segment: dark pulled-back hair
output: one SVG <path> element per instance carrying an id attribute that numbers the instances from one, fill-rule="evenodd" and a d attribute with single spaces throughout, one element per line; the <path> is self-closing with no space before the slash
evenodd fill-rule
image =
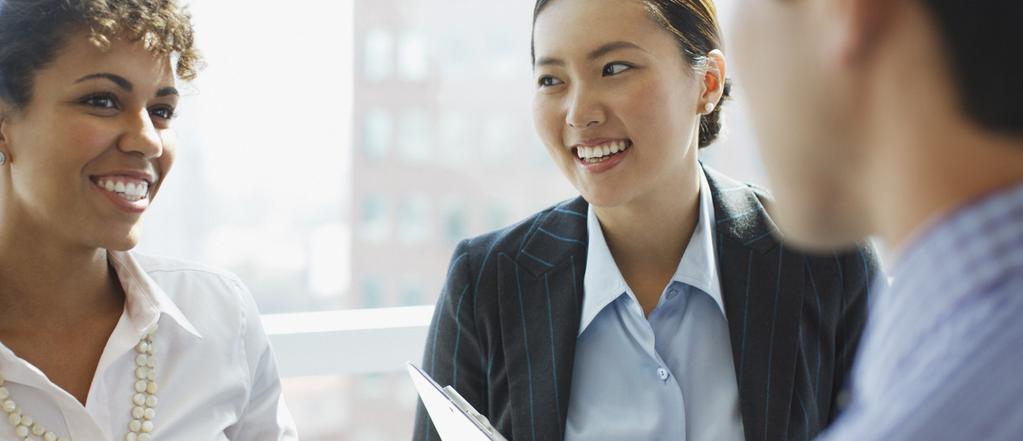
<path id="1" fill-rule="evenodd" d="M 189 14 L 179 7 L 175 0 L 0 0 L 0 99 L 17 109 L 25 107 L 31 100 L 35 74 L 52 62 L 74 32 L 83 32 L 93 44 L 102 49 L 108 48 L 112 40 L 119 38 L 143 42 L 147 50 L 161 54 L 176 54 L 178 58 L 175 69 L 178 76 L 187 80 L 193 79 L 202 63 L 199 53 L 194 47 L 194 33 Z"/>
<path id="2" fill-rule="evenodd" d="M 716 10 L 712 0 L 640 0 L 646 6 L 650 18 L 673 36 L 677 42 L 683 56 L 690 66 L 696 69 L 703 69 L 708 61 L 707 54 L 716 49 L 722 49 L 723 45 Z M 721 103 L 709 114 L 702 116 L 700 122 L 699 147 L 703 148 L 714 142 L 720 134 L 722 127 L 721 105 L 731 96 L 731 81 L 726 79 Z M 537 0 L 534 9 L 533 19 L 535 23 L 538 16 L 552 0 Z M 535 63 L 535 51 L 533 55 Z"/>

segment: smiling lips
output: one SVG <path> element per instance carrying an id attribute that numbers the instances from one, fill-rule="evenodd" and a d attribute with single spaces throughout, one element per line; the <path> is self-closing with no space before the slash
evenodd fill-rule
<path id="1" fill-rule="evenodd" d="M 591 146 L 579 145 L 575 147 L 575 154 L 581 160 L 589 164 L 599 163 L 631 148 L 632 142 L 628 140 L 614 140 Z"/>

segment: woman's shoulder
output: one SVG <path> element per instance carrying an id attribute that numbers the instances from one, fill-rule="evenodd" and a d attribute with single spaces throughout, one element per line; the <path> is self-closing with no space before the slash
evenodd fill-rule
<path id="1" fill-rule="evenodd" d="M 190 261 L 129 252 L 114 256 L 122 271 L 126 269 L 149 293 L 148 298 L 156 303 L 165 316 L 186 328 L 191 327 L 198 339 L 178 340 L 169 339 L 166 344 L 170 346 L 187 341 L 187 347 L 177 347 L 176 354 L 183 366 L 215 366 L 233 380 L 240 378 L 243 384 L 225 381 L 234 391 L 249 390 L 251 394 L 259 385 L 258 381 L 277 381 L 273 358 L 265 355 L 269 353 L 269 339 L 263 327 L 261 318 L 254 299 L 239 277 L 229 271 Z M 231 398 L 233 404 L 244 404 L 239 398 Z M 244 372 L 238 378 L 233 372 Z M 178 333 L 179 338 L 186 334 Z M 166 328 L 162 323 L 160 329 Z"/>
<path id="2" fill-rule="evenodd" d="M 187 283 L 191 289 L 197 289 L 208 290 L 214 293 L 231 297 L 248 294 L 239 277 L 228 271 L 193 261 L 135 253 L 130 253 L 132 257 L 144 273 L 155 281 L 163 288 L 166 284 L 161 282 Z"/>
<path id="3" fill-rule="evenodd" d="M 561 202 L 534 213 L 511 225 L 476 236 L 465 239 L 458 244 L 456 254 L 468 253 L 472 255 L 482 254 L 491 255 L 495 253 L 509 253 L 515 255 L 521 250 L 531 236 L 544 231 L 545 224 L 551 222 L 568 223 L 585 230 L 588 204 L 581 196 Z"/>
<path id="4" fill-rule="evenodd" d="M 141 271 L 159 290 L 163 295 L 179 309 L 198 327 L 204 327 L 213 323 L 227 325 L 227 328 L 235 328 L 251 320 L 253 316 L 258 316 L 258 310 L 250 292 L 238 276 L 228 271 L 192 261 L 146 255 L 137 253 L 130 253 L 130 257 Z"/>

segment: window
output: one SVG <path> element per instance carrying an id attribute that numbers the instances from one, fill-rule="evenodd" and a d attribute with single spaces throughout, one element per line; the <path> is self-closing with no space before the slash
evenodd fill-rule
<path id="1" fill-rule="evenodd" d="M 286 396 L 304 440 L 408 440 L 411 433 L 415 396 L 403 370 L 405 360 L 420 360 L 432 307 L 444 279 L 453 248 L 459 240 L 507 225 L 577 193 L 552 163 L 533 129 L 531 112 L 532 72 L 529 60 L 532 2 L 489 0 L 367 0 L 263 2 L 236 0 L 187 0 L 195 20 L 199 45 L 209 65 L 193 84 L 187 84 L 176 124 L 180 147 L 175 166 L 147 218 L 139 251 L 204 262 L 237 273 L 256 297 L 284 375 Z M 733 176 L 756 180 L 761 174 L 740 96 L 726 107 L 728 135 L 705 153 L 705 160 Z M 723 17 L 735 0 L 716 0 Z"/>
<path id="2" fill-rule="evenodd" d="M 363 58 L 364 62 L 365 76 L 368 81 L 381 81 L 390 77 L 393 72 L 394 57 L 393 50 L 394 43 L 391 34 L 384 30 L 373 30 L 366 33 L 364 37 L 364 47 Z"/>
<path id="3" fill-rule="evenodd" d="M 405 32 L 400 39 L 399 52 L 399 71 L 404 80 L 416 82 L 425 80 L 428 74 L 429 67 L 428 63 L 427 42 L 422 34 L 414 32 Z"/>
<path id="4" fill-rule="evenodd" d="M 363 201 L 360 223 L 361 227 L 361 239 L 372 242 L 382 242 L 388 238 L 391 232 L 391 224 L 388 209 L 383 198 L 380 196 L 371 194 L 365 197 Z"/>
<path id="5" fill-rule="evenodd" d="M 364 153 L 367 159 L 372 160 L 379 160 L 386 157 L 391 146 L 394 129 L 394 125 L 391 115 L 388 111 L 381 109 L 372 109 L 365 113 L 363 139 Z"/>
<path id="6" fill-rule="evenodd" d="M 420 193 L 412 193 L 405 197 L 399 206 L 397 222 L 398 222 L 398 233 L 401 240 L 408 244 L 419 244 L 431 238 L 433 231 L 433 223 L 432 221 L 429 198 L 425 195 Z"/>
<path id="7" fill-rule="evenodd" d="M 467 215 L 466 210 L 462 201 L 456 197 L 448 197 L 442 204 L 442 210 L 443 236 L 445 241 L 449 244 L 454 244 L 467 236 Z"/>
<path id="8" fill-rule="evenodd" d="M 431 142 L 432 128 L 428 114 L 424 110 L 412 108 L 403 112 L 401 119 L 399 130 L 399 143 L 403 159 L 413 163 L 419 163 L 429 161 L 433 154 L 431 147 Z"/>

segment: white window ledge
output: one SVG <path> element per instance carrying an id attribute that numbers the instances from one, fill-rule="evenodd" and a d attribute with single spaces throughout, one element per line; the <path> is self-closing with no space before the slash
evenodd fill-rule
<path id="1" fill-rule="evenodd" d="M 420 362 L 434 306 L 407 307 L 320 312 L 262 315 L 262 322 L 271 341 L 282 377 L 323 376 L 394 372 L 403 370 L 407 361 Z"/>

